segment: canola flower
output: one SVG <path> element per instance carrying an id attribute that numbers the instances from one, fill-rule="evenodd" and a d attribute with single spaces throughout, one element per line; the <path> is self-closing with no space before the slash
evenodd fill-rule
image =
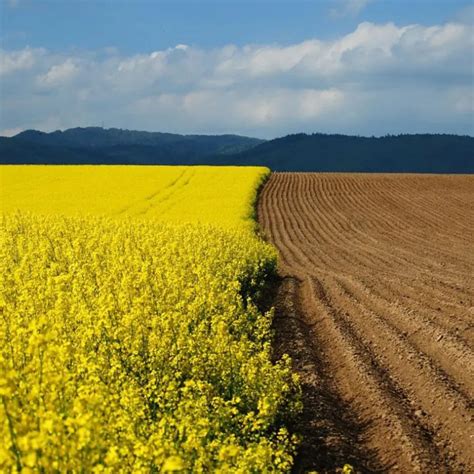
<path id="1" fill-rule="evenodd" d="M 53 201 L 49 213 L 4 210 L 0 222 L 0 472 L 286 472 L 291 467 L 294 442 L 281 422 L 287 414 L 298 408 L 298 385 L 287 358 L 272 364 L 270 340 L 271 312 L 263 314 L 255 307 L 255 297 L 276 265 L 276 251 L 253 234 L 251 217 L 256 188 L 268 171 L 255 168 L 236 207 L 224 202 L 235 214 L 223 219 L 218 199 L 212 210 L 200 211 L 197 201 L 188 203 L 199 217 L 198 223 L 172 224 L 153 217 L 120 214 L 119 218 L 102 216 L 102 210 L 91 215 L 55 211 Z M 225 182 L 231 170 L 221 170 Z M 213 212 L 214 224 L 204 223 Z M 30 206 L 47 206 L 39 200 Z M 196 174 L 209 172 L 203 169 L 195 169 Z"/>

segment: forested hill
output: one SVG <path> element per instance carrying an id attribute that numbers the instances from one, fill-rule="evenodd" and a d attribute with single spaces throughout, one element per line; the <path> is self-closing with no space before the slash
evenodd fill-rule
<path id="1" fill-rule="evenodd" d="M 0 138 L 0 163 L 10 164 L 179 164 L 254 165 L 265 165 L 276 171 L 369 172 L 467 173 L 474 173 L 474 138 L 469 136 L 420 134 L 378 137 L 365 137 L 319 134 L 294 134 L 268 141 L 234 135 L 179 135 L 175 134 L 89 127 L 46 133 L 31 130 L 23 132 L 11 138 Z"/>
<path id="2" fill-rule="evenodd" d="M 10 138 L 0 137 L 0 163 L 49 164 L 159 164 L 163 163 L 176 164 L 192 164 L 207 157 L 233 154 L 246 150 L 263 142 L 263 140 L 235 135 L 183 135 L 167 133 L 135 131 L 118 129 L 105 129 L 98 127 L 85 127 L 47 133 L 32 130 L 28 130 Z"/>
<path id="3" fill-rule="evenodd" d="M 241 153 L 218 160 L 222 163 L 238 163 L 244 165 L 265 165 L 276 171 L 363 172 L 401 172 L 424 173 L 474 173 L 474 138 L 468 136 L 446 135 L 431 135 L 427 134 L 388 136 L 378 138 L 337 135 L 313 134 L 314 135 L 296 134 L 269 141 Z"/>

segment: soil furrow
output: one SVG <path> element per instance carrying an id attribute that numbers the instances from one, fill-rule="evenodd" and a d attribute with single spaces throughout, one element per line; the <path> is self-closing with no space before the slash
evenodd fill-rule
<path id="1" fill-rule="evenodd" d="M 410 407 L 408 399 L 401 389 L 392 381 L 384 367 L 378 364 L 369 347 L 353 330 L 342 315 L 332 306 L 322 282 L 314 277 L 307 277 L 307 310 L 314 313 L 315 320 L 319 322 L 314 328 L 315 337 L 325 356 L 325 360 L 331 368 L 333 379 L 341 398 L 350 404 L 354 415 L 366 429 L 361 438 L 364 444 L 377 453 L 380 465 L 387 469 L 397 469 L 402 466 L 411 465 L 414 471 L 423 472 L 433 467 L 432 459 L 436 458 L 436 465 L 441 463 L 436 447 L 432 442 L 433 434 L 420 425 L 418 420 L 405 416 Z"/>
<path id="2" fill-rule="evenodd" d="M 474 352 L 467 346 L 451 336 L 429 319 L 418 313 L 415 318 L 400 305 L 395 305 L 386 299 L 368 291 L 366 286 L 357 281 L 347 278 L 338 282 L 345 292 L 351 295 L 358 305 L 362 305 L 373 314 L 377 314 L 398 330 L 408 341 L 433 360 L 462 387 L 468 399 L 467 393 L 474 393 Z"/>
<path id="3" fill-rule="evenodd" d="M 365 344 L 370 346 L 373 358 L 382 366 L 386 368 L 392 381 L 396 381 L 398 387 L 403 390 L 413 408 L 413 412 L 420 409 L 423 414 L 421 418 L 425 426 L 429 427 L 431 432 L 436 433 L 436 442 L 449 452 L 449 457 L 455 458 L 457 452 L 463 452 L 470 463 L 474 464 L 474 452 L 470 449 L 472 444 L 470 436 L 474 436 L 473 415 L 468 398 L 456 388 L 445 373 L 434 365 L 432 361 L 423 353 L 419 351 L 394 327 L 376 313 L 368 311 L 366 307 L 354 300 L 351 294 L 343 292 L 337 281 L 333 280 L 327 286 L 326 298 L 345 320 L 347 325 Z"/>
<path id="4" fill-rule="evenodd" d="M 290 428 L 304 438 L 296 460 L 295 472 L 335 472 L 348 461 L 360 472 L 474 472 L 474 466 L 474 307 L 474 244 L 474 176 L 464 176 L 286 173 L 274 173 L 263 190 L 258 205 L 258 216 L 265 235 L 280 251 L 279 273 L 282 279 L 275 289 L 275 355 L 290 354 L 295 371 L 301 376 L 304 410 Z"/>

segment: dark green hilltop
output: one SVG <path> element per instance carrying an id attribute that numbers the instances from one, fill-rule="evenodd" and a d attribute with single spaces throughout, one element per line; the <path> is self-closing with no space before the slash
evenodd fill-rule
<path id="1" fill-rule="evenodd" d="M 470 136 L 439 134 L 390 135 L 382 137 L 366 137 L 331 134 L 294 134 L 268 141 L 236 135 L 183 135 L 167 133 L 86 127 L 46 133 L 29 129 L 13 137 L 0 137 L 0 164 L 136 164 L 151 165 L 155 164 L 178 165 L 258 165 L 267 166 L 275 171 L 356 172 L 466 173 L 474 173 L 474 138 Z"/>

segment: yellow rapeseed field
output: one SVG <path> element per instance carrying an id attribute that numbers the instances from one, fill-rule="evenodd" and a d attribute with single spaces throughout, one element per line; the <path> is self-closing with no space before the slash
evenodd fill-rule
<path id="1" fill-rule="evenodd" d="M 291 466 L 294 443 L 281 422 L 297 406 L 297 385 L 287 359 L 272 364 L 270 342 L 271 313 L 261 314 L 254 302 L 267 276 L 276 269 L 276 251 L 254 235 L 252 216 L 257 187 L 269 172 L 264 168 L 107 167 L 10 166 L 1 168 L 0 323 L 0 472 L 286 472 Z"/>
<path id="2" fill-rule="evenodd" d="M 175 166 L 41 166 L 32 165 L 28 166 L 0 166 L 1 210 L 11 212 L 16 210 L 27 211 L 37 214 L 91 215 L 113 217 L 139 217 L 167 223 L 185 222 L 217 224 L 221 226 L 240 226 L 252 220 L 253 204 L 256 189 L 269 172 L 268 168 L 254 167 L 221 167 L 201 166 L 197 167 Z"/>

